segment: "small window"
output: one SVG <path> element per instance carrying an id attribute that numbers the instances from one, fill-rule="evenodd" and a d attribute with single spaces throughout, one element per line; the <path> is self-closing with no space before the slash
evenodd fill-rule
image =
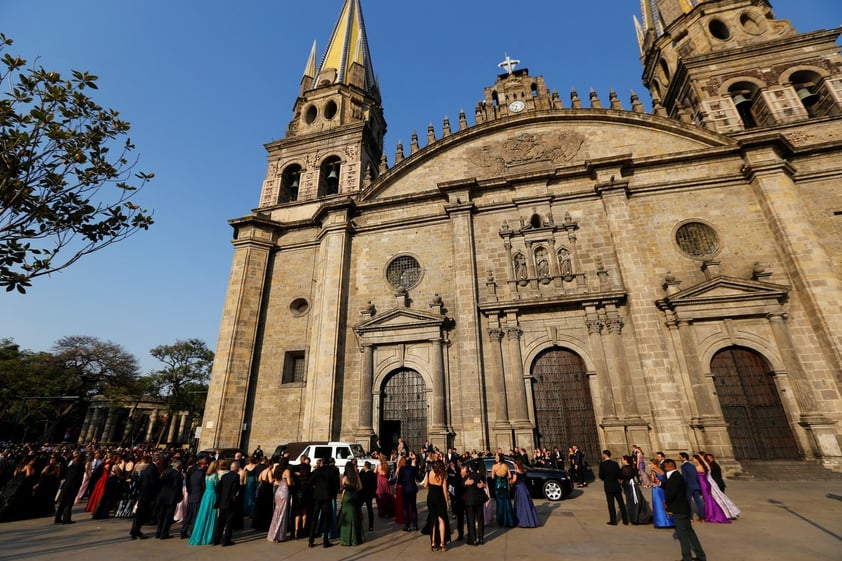
<path id="1" fill-rule="evenodd" d="M 307 124 L 312 124 L 316 118 L 318 111 L 314 105 L 311 105 L 306 109 L 304 119 Z"/>
<path id="2" fill-rule="evenodd" d="M 337 111 L 337 104 L 332 99 L 325 104 L 324 111 L 324 115 L 326 119 L 332 119 L 336 115 Z"/>
<path id="3" fill-rule="evenodd" d="M 336 453 L 336 458 L 343 460 L 347 459 L 351 457 L 351 453 L 350 448 L 343 446 L 337 448 Z"/>
<path id="4" fill-rule="evenodd" d="M 322 458 L 326 463 L 328 459 L 332 457 L 332 447 L 328 446 L 316 446 L 314 449 L 312 460 Z"/>
<path id="5" fill-rule="evenodd" d="M 418 262 L 414 257 L 407 255 L 401 255 L 392 260 L 386 267 L 386 277 L 389 284 L 395 290 L 402 287 L 408 290 L 414 287 L 420 282 L 423 272 Z"/>
<path id="6" fill-rule="evenodd" d="M 282 384 L 295 383 L 300 383 L 305 381 L 305 353 L 302 351 L 291 351 L 286 353 L 284 363 L 284 367 L 282 377 Z"/>

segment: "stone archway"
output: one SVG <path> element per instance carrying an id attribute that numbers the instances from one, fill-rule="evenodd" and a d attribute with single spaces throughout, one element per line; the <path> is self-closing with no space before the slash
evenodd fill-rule
<path id="1" fill-rule="evenodd" d="M 755 352 L 746 348 L 733 346 L 717 352 L 711 362 L 711 371 L 723 414 L 728 426 L 728 431 L 736 460 L 796 459 L 800 457 L 797 445 L 769 367 L 765 359 Z"/>
<path id="2" fill-rule="evenodd" d="M 568 349 L 555 347 L 547 350 L 537 356 L 532 366 L 533 394 L 538 446 L 551 448 L 556 445 L 564 454 L 570 445 L 577 444 L 590 462 L 595 463 L 599 458 L 600 447 L 592 396 L 584 362 L 579 355 Z"/>
<path id="3" fill-rule="evenodd" d="M 380 401 L 380 422 L 379 433 L 382 446 L 391 450 L 395 450 L 398 437 L 403 439 L 411 449 L 418 450 L 428 437 L 426 386 L 422 377 L 417 371 L 407 368 L 400 368 L 385 378 L 382 387 Z"/>

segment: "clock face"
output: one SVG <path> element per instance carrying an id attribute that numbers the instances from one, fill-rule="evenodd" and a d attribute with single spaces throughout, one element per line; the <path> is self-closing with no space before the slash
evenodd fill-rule
<path id="1" fill-rule="evenodd" d="M 523 101 L 517 100 L 512 102 L 509 105 L 509 110 L 513 112 L 519 112 L 524 110 L 525 108 L 525 104 Z"/>

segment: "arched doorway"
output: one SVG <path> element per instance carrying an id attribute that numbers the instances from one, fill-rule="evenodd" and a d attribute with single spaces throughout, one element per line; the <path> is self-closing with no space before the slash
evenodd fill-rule
<path id="1" fill-rule="evenodd" d="M 427 412 L 426 387 L 422 377 L 418 372 L 410 369 L 400 369 L 389 375 L 384 382 L 381 394 L 379 435 L 382 447 L 392 450 L 396 449 L 398 438 L 402 438 L 411 449 L 419 449 L 427 438 Z"/>
<path id="2" fill-rule="evenodd" d="M 579 355 L 569 350 L 560 348 L 553 348 L 541 353 L 536 359 L 532 367 L 533 387 L 538 446 L 551 448 L 557 445 L 565 456 L 568 446 L 575 444 L 584 452 L 588 461 L 595 464 L 600 457 L 600 447 L 592 398 L 583 360 Z"/>
<path id="3" fill-rule="evenodd" d="M 739 347 L 729 347 L 718 352 L 711 361 L 711 371 L 723 414 L 727 424 L 735 459 L 745 460 L 797 459 L 801 457 L 768 365 L 763 357 L 748 349 Z"/>

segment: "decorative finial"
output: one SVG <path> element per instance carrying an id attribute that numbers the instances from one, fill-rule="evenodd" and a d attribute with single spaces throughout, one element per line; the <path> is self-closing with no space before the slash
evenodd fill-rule
<path id="1" fill-rule="evenodd" d="M 498 67 L 503 68 L 507 71 L 507 74 L 511 75 L 515 69 L 516 65 L 520 64 L 521 61 L 517 59 L 511 59 L 508 54 L 505 54 L 505 58 L 502 62 L 498 64 Z"/>

